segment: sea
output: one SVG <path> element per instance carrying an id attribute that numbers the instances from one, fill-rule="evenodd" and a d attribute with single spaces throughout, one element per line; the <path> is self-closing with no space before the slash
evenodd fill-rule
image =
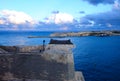
<path id="1" fill-rule="evenodd" d="M 72 51 L 73 51 L 75 70 L 78 71 L 82 71 L 83 75 L 85 79 L 85 81 L 120 81 L 120 36 L 108 36 L 104 37 L 92 36 L 86 36 L 82 37 L 75 37 L 57 38 L 52 38 L 55 39 L 71 39 L 75 46 Z M 9 46 L 14 46 L 20 45 L 27 46 L 42 45 L 44 39 L 46 45 L 48 44 L 51 38 L 27 38 L 30 36 L 48 36 L 55 32 L 51 32 L 35 31 L 0 31 L 0 45 Z"/>

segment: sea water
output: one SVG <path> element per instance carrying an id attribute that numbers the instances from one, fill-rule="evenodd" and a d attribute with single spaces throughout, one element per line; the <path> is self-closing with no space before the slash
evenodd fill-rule
<path id="1" fill-rule="evenodd" d="M 82 71 L 85 79 L 85 81 L 120 81 L 120 46 L 120 36 L 113 36 L 101 37 L 91 36 L 87 36 L 85 37 L 76 37 L 58 38 L 53 38 L 56 39 L 72 39 L 70 40 L 74 43 L 75 47 L 73 50 L 74 59 L 75 63 L 75 70 L 80 71 Z M 19 45 L 31 46 L 32 45 L 42 45 L 43 41 L 44 40 L 45 40 L 45 44 L 48 44 L 50 40 L 50 38 L 27 38 L 30 36 L 47 36 L 54 32 L 36 32 L 25 31 L 27 32 L 19 31 L 1 31 L 0 34 L 0 45 L 4 45 L 8 46 Z"/>

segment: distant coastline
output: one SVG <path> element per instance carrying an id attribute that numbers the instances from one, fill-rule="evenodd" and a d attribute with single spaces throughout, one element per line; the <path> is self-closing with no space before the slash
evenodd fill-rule
<path id="1" fill-rule="evenodd" d="M 49 35 L 51 36 L 28 36 L 28 38 L 57 38 L 55 37 L 59 38 L 68 37 L 73 37 L 86 36 L 95 36 L 102 37 L 107 36 L 111 36 L 115 35 L 116 36 L 120 36 L 120 31 L 87 31 L 85 32 L 65 32 L 53 33 Z"/>

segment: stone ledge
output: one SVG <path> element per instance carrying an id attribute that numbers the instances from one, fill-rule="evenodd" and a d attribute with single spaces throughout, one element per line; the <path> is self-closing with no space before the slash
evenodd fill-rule
<path id="1" fill-rule="evenodd" d="M 82 72 L 78 71 L 75 71 L 75 81 L 85 81 L 83 76 Z"/>

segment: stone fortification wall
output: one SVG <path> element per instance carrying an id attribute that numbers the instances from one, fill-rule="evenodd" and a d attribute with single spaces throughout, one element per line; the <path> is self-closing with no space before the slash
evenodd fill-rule
<path id="1" fill-rule="evenodd" d="M 75 78 L 76 76 L 74 68 L 73 55 L 71 49 L 75 46 L 71 45 L 57 45 L 51 44 L 53 45 L 48 45 L 45 47 L 45 51 L 41 52 L 36 52 L 22 53 L 26 51 L 26 52 L 30 50 L 32 49 L 32 51 L 36 51 L 40 47 L 35 47 L 36 49 L 30 47 L 30 49 L 28 50 L 29 47 L 20 48 L 19 50 L 23 50 L 22 51 L 14 53 L 11 52 L 5 53 L 4 52 L 0 54 L 0 81 L 79 81 L 84 81 L 83 77 L 79 74 L 77 74 L 77 78 Z M 78 76 L 79 76 L 79 80 L 78 80 Z M 3 48 L 2 51 L 4 51 Z"/>
<path id="2" fill-rule="evenodd" d="M 40 52 L 40 49 L 42 51 L 43 50 L 43 46 L 18 46 L 18 52 Z"/>
<path id="3" fill-rule="evenodd" d="M 22 52 L 25 53 L 34 52 L 38 52 L 43 51 L 43 46 L 42 45 L 40 46 L 0 46 L 0 53 L 18 53 Z"/>

